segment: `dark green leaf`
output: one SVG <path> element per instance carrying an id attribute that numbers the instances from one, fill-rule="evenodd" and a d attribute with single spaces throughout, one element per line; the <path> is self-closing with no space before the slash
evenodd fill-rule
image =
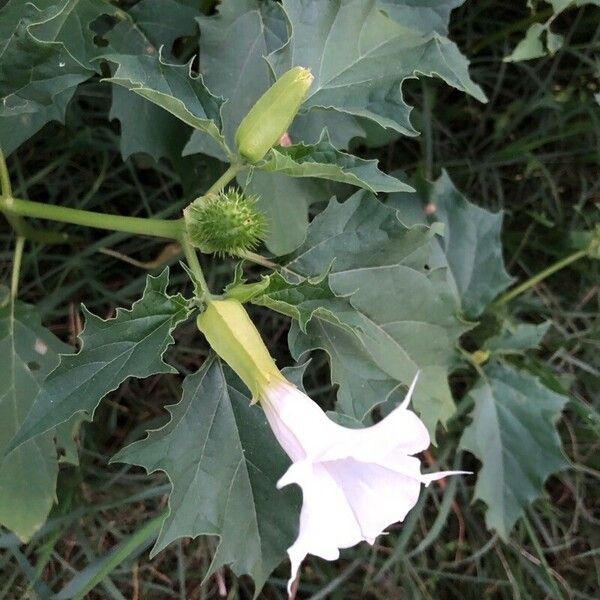
<path id="1" fill-rule="evenodd" d="M 52 432 L 28 441 L 6 455 L 10 441 L 17 432 L 31 406 L 42 383 L 48 374 L 58 363 L 60 351 L 64 351 L 68 348 L 48 331 L 41 326 L 40 317 L 32 307 L 18 304 L 13 308 L 11 304 L 0 309 L 0 379 L 2 386 L 0 393 L 0 524 L 11 530 L 24 542 L 44 523 L 54 501 L 58 467 Z"/>
<path id="2" fill-rule="evenodd" d="M 110 45 L 110 51 L 118 54 L 158 56 L 159 48 L 163 47 L 163 56 L 170 57 L 170 51 L 176 39 L 180 37 L 193 35 L 197 28 L 194 19 L 198 12 L 197 2 L 193 0 L 141 0 L 128 11 L 123 19 L 105 36 Z M 120 121 L 122 134 L 120 138 L 121 150 L 124 159 L 136 152 L 146 152 L 156 160 L 164 157 L 172 160 L 180 156 L 190 132 L 189 127 L 179 119 L 150 101 L 119 86 L 113 86 L 113 98 L 109 117 Z"/>
<path id="3" fill-rule="evenodd" d="M 124 13 L 106 0 L 46 0 L 43 4 L 55 6 L 52 17 L 40 20 L 29 28 L 29 33 L 42 42 L 61 42 L 72 57 L 85 67 L 98 69 L 98 65 L 93 66 L 92 61 L 105 52 L 105 48 L 96 44 L 94 40 L 96 34 L 91 27 L 91 24 L 103 15 L 116 16 Z"/>
<path id="4" fill-rule="evenodd" d="M 216 94 L 228 100 L 222 109 L 223 129 L 227 144 L 233 149 L 235 130 L 247 112 L 274 81 L 264 56 L 282 46 L 288 38 L 288 24 L 280 5 L 274 2 L 261 2 L 257 0 L 240 0 L 236 2 L 224 2 L 219 5 L 219 13 L 215 16 L 198 18 L 201 32 L 200 42 L 201 68 L 207 86 Z M 187 154 L 203 150 L 202 134 L 198 133 L 193 135 L 186 150 Z"/>
<path id="5" fill-rule="evenodd" d="M 172 417 L 169 423 L 160 429 L 149 432 L 147 437 L 123 449 L 113 460 L 143 466 L 149 473 L 160 470 L 167 474 L 172 486 L 169 502 L 169 511 L 152 554 L 156 553 L 178 538 L 205 535 L 219 535 L 220 541 L 206 578 L 227 563 L 237 575 L 250 574 L 255 582 L 257 595 L 271 572 L 282 560 L 296 533 L 298 516 L 297 496 L 292 492 L 276 490 L 275 484 L 290 463 L 272 435 L 261 408 L 249 405 L 250 400 L 234 386 L 227 383 L 219 360 L 213 356 L 208 359 L 197 373 L 185 379 L 182 402 L 168 407 Z"/>
<path id="6" fill-rule="evenodd" d="M 503 354 L 523 353 L 525 350 L 537 348 L 551 326 L 551 322 L 547 321 L 537 325 L 525 323 L 513 323 L 505 320 L 501 332 L 485 341 L 484 349 L 494 353 Z"/>
<path id="7" fill-rule="evenodd" d="M 289 132 L 292 141 L 302 141 L 306 143 L 317 143 L 326 128 L 329 133 L 331 141 L 335 148 L 347 149 L 350 145 L 351 140 L 358 138 L 364 138 L 367 134 L 361 123 L 354 116 L 329 109 L 323 109 L 313 108 L 310 112 L 298 114 L 291 125 Z"/>
<path id="8" fill-rule="evenodd" d="M 451 11 L 455 8 L 463 4 L 465 0 L 377 0 L 378 7 L 392 18 L 405 26 L 425 33 L 429 33 L 435 31 L 445 35 L 448 31 L 448 24 Z"/>
<path id="9" fill-rule="evenodd" d="M 349 184 L 374 192 L 385 192 L 414 191 L 411 187 L 396 178 L 381 172 L 378 168 L 376 160 L 367 160 L 339 151 L 331 143 L 326 131 L 316 144 L 311 145 L 299 144 L 286 147 L 277 147 L 270 150 L 263 161 L 257 164 L 255 168 L 271 172 L 277 172 L 293 177 L 309 177 L 326 179 Z"/>
<path id="10" fill-rule="evenodd" d="M 112 54 L 106 57 L 118 64 L 116 71 L 107 81 L 120 85 L 161 107 L 191 127 L 204 131 L 218 143 L 222 144 L 220 110 L 222 101 L 211 94 L 204 84 L 201 76 L 194 77 L 190 72 L 190 65 L 167 64 L 160 56 Z"/>
<path id="11" fill-rule="evenodd" d="M 512 281 L 505 268 L 502 253 L 501 233 L 503 217 L 503 212 L 492 213 L 469 202 L 454 186 L 445 171 L 436 182 L 431 183 L 422 181 L 419 186 L 419 192 L 425 203 L 430 203 L 433 213 L 430 220 L 444 223 L 444 233 L 440 240 L 460 297 L 463 310 L 468 316 L 477 317 L 497 295 L 508 287 Z"/>
<path id="12" fill-rule="evenodd" d="M 470 393 L 475 402 L 472 424 L 466 429 L 461 440 L 461 446 L 475 454 L 483 464 L 478 476 L 474 496 L 487 504 L 486 521 L 488 528 L 496 530 L 503 539 L 507 539 L 514 524 L 523 514 L 528 505 L 543 494 L 545 481 L 550 474 L 568 467 L 568 462 L 562 452 L 560 438 L 554 426 L 568 398 L 553 392 L 532 375 L 504 365 L 490 365 L 485 371 L 487 380 L 482 380 Z"/>
<path id="13" fill-rule="evenodd" d="M 402 98 L 401 85 L 406 79 L 421 74 L 440 77 L 453 86 L 485 102 L 485 96 L 479 87 L 470 80 L 466 60 L 453 43 L 435 31 L 422 32 L 395 21 L 379 10 L 372 0 L 343 0 L 339 2 L 323 2 L 319 0 L 285 0 L 283 6 L 292 26 L 292 35 L 288 43 L 268 58 L 278 75 L 296 65 L 310 68 L 316 77 L 303 107 L 304 111 L 313 108 L 331 108 L 358 117 L 363 117 L 376 121 L 380 126 L 411 135 L 416 134 L 409 121 L 409 108 Z"/>
<path id="14" fill-rule="evenodd" d="M 238 176 L 238 181 L 248 195 L 257 195 L 259 199 L 257 206 L 260 211 L 264 213 L 267 219 L 267 231 L 265 241 L 267 247 L 274 255 L 283 255 L 292 252 L 304 241 L 308 225 L 308 208 L 312 203 L 329 200 L 332 194 L 324 182 L 316 180 L 303 180 L 290 177 L 282 174 L 253 170 L 250 176 L 244 173 Z"/>
<path id="15" fill-rule="evenodd" d="M 86 325 L 80 337 L 81 349 L 78 354 L 62 355 L 60 364 L 45 381 L 21 428 L 9 447 L 13 448 L 78 415 L 92 418 L 96 407 L 104 396 L 115 389 L 129 377 L 143 378 L 154 374 L 176 372 L 173 368 L 163 362 L 162 357 L 168 346 L 174 342 L 170 332 L 188 315 L 188 303 L 181 295 L 169 296 L 166 292 L 168 281 L 168 269 L 156 277 L 148 276 L 143 297 L 132 305 L 130 310 L 118 309 L 115 318 L 106 321 L 84 310 L 86 317 Z"/>
<path id="16" fill-rule="evenodd" d="M 175 156 L 181 156 L 185 141 L 189 134 L 189 129 L 185 124 L 168 112 L 149 101 L 119 86 L 113 86 L 112 93 L 112 102 L 109 115 L 109 119 L 118 119 L 121 125 L 121 134 L 120 139 L 121 153 L 124 159 L 135 153 L 143 152 L 149 154 L 157 161 L 161 158 L 171 158 Z"/>
<path id="17" fill-rule="evenodd" d="M 65 2 L 53 2 L 41 9 L 30 2 L 11 0 L 0 11 L 0 144 L 5 154 L 9 154 L 51 120 L 64 121 L 66 107 L 75 92 L 77 85 L 90 77 L 94 73 L 91 68 L 83 65 L 70 54 L 63 44 L 58 42 L 48 43 L 36 38 L 31 31 L 34 25 L 51 20 L 61 9 Z"/>
<path id="18" fill-rule="evenodd" d="M 121 20 L 105 37 L 108 42 L 111 51 L 119 54 L 146 55 L 157 56 L 162 46 L 163 56 L 170 57 L 173 44 L 179 37 L 192 36 L 196 30 L 195 19 L 199 11 L 197 0 L 141 0 L 135 4 L 126 12 L 120 11 Z"/>
<path id="19" fill-rule="evenodd" d="M 301 330 L 306 334 L 306 327 L 312 318 L 317 316 L 324 321 L 329 321 L 340 327 L 353 331 L 343 323 L 334 314 L 345 308 L 347 304 L 345 299 L 337 297 L 330 288 L 327 275 L 322 276 L 315 279 L 305 279 L 297 283 L 292 283 L 276 272 L 268 277 L 265 289 L 258 295 L 252 298 L 251 302 L 258 305 L 265 306 L 295 319 L 298 323 Z"/>
<path id="20" fill-rule="evenodd" d="M 466 328 L 455 316 L 457 307 L 443 269 L 429 270 L 428 260 L 435 242 L 431 236 L 435 232 L 424 224 L 408 228 L 398 220 L 396 211 L 384 206 L 368 193 L 359 192 L 342 204 L 333 201 L 310 225 L 306 240 L 285 268 L 308 277 L 315 277 L 331 269 L 328 279 L 331 290 L 339 296 L 333 313 L 346 328 L 314 315 L 306 327 L 306 335 L 294 324 L 290 332 L 290 348 L 296 359 L 313 348 L 323 348 L 330 356 L 333 381 L 339 385 L 337 410 L 360 420 L 376 405 L 385 401 L 393 390 L 403 385 L 409 385 L 419 369 L 422 374 L 415 396 L 415 406 L 432 432 L 438 420 L 443 422 L 455 411 L 447 380 L 447 371 L 456 356 L 454 346 L 458 337 Z"/>

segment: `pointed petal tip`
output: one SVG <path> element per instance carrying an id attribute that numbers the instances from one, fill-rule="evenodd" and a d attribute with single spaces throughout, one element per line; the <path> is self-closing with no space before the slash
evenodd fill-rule
<path id="1" fill-rule="evenodd" d="M 466 471 L 443 471 L 439 472 L 426 474 L 421 474 L 421 481 L 427 488 L 431 482 L 439 480 L 451 475 L 472 475 L 474 472 Z"/>
<path id="2" fill-rule="evenodd" d="M 415 388 L 421 372 L 420 370 L 417 370 L 412 382 L 406 395 L 404 399 L 400 405 L 400 408 L 407 409 L 410 403 Z"/>

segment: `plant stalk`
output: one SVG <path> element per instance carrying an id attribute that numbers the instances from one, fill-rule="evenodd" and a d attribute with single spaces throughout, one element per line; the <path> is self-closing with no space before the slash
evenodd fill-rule
<path id="1" fill-rule="evenodd" d="M 191 244 L 185 235 L 181 239 L 181 243 L 185 256 L 187 264 L 194 277 L 196 288 L 195 292 L 199 299 L 210 299 L 212 295 L 208 286 L 195 249 Z"/>
<path id="2" fill-rule="evenodd" d="M 516 297 L 520 295 L 554 273 L 562 269 L 581 258 L 585 257 L 588 253 L 588 249 L 582 249 L 556 262 L 516 287 L 510 290 L 498 298 L 493 304 L 496 308 L 506 304 Z"/>
<path id="3" fill-rule="evenodd" d="M 146 235 L 170 239 L 179 239 L 183 232 L 183 219 L 172 220 L 132 217 L 106 214 L 90 211 L 46 204 L 22 199 L 2 196 L 0 200 L 0 210 L 8 216 L 39 218 L 112 231 L 119 231 L 133 234 Z"/>
<path id="4" fill-rule="evenodd" d="M 3 201 L 12 197 L 12 190 L 10 178 L 4 154 L 0 148 L 0 201 Z M 24 237 L 27 230 L 27 225 L 20 217 L 6 213 L 5 216 L 11 226 L 18 236 L 22 236 Z M 0 204 L 0 210 L 2 210 L 2 206 Z"/>
<path id="5" fill-rule="evenodd" d="M 232 163 L 228 168 L 209 188 L 203 196 L 208 196 L 212 194 L 215 194 L 221 191 L 237 174 L 240 171 L 246 166 L 238 163 Z"/>
<path id="6" fill-rule="evenodd" d="M 23 253 L 25 241 L 25 237 L 18 236 L 16 242 L 13 261 L 13 265 L 11 279 L 11 285 L 10 296 L 13 303 L 17 298 L 20 274 Z"/>

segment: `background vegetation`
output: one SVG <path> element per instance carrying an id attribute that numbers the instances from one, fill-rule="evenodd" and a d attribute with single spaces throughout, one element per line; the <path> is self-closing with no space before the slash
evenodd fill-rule
<path id="1" fill-rule="evenodd" d="M 524 2 L 481 0 L 468 2 L 453 13 L 450 36 L 471 61 L 471 78 L 482 86 L 491 101 L 486 106 L 434 79 L 408 83 L 406 90 L 421 137 L 395 140 L 375 148 L 360 148 L 362 156 L 379 158 L 386 171 L 422 172 L 433 178 L 446 168 L 457 187 L 478 205 L 506 211 L 503 235 L 506 263 L 511 275 L 523 280 L 571 252 L 573 236 L 599 222 L 600 111 L 594 96 L 599 90 L 600 9 L 591 5 L 567 11 L 554 20 L 553 29 L 565 36 L 565 46 L 553 56 L 520 63 L 502 62 L 533 21 Z M 570 391 L 570 401 L 559 425 L 564 449 L 573 466 L 547 481 L 547 498 L 538 501 L 517 526 L 507 544 L 485 530 L 482 505 L 472 502 L 470 478 L 456 479 L 429 489 L 407 520 L 371 548 L 365 544 L 343 552 L 341 560 L 331 563 L 312 558 L 305 567 L 298 598 L 596 598 L 600 587 L 598 451 L 600 423 L 596 404 L 600 390 L 599 261 L 578 261 L 509 304 L 512 313 L 534 324 L 550 319 L 553 324 L 533 362 L 550 387 Z M 226 569 L 201 586 L 214 547 L 209 539 L 179 541 L 150 561 L 147 554 L 155 533 L 148 524 L 164 507 L 169 484 L 162 473 L 148 476 L 140 469 L 108 462 L 109 457 L 151 425 L 164 423 L 180 382 L 176 376 L 161 376 L 142 381 L 130 380 L 101 404 L 94 425 L 85 425 L 79 436 L 79 469 L 64 465 L 59 478 L 58 503 L 45 527 L 24 547 L 8 532 L 0 532 L 0 598 L 187 598 L 251 598 L 253 585 L 249 580 L 236 581 Z M 206 186 L 217 161 L 196 155 L 176 172 L 167 164 L 141 155 L 121 160 L 118 122 L 109 121 L 110 91 L 95 79 L 82 85 L 68 111 L 66 127 L 50 124 L 9 158 L 15 196 L 95 210 L 144 216 L 173 213 Z M 141 295 L 146 274 L 165 260 L 175 266 L 178 259 L 163 242 L 53 225 L 74 235 L 69 246 L 29 246 L 23 261 L 21 299 L 37 304 L 52 332 L 73 345 L 82 326 L 78 306 L 83 300 L 94 313 L 107 317 Z M 209 351 L 192 324 L 180 328 L 167 360 L 184 372 L 193 371 Z M 273 313 L 254 310 L 271 350 L 283 364 L 290 361 L 285 341 L 288 320 Z M 324 359 L 307 384 L 307 392 L 326 404 L 333 396 Z M 0 280 L 10 279 L 13 237 L 5 222 L 0 223 Z M 260 597 L 285 598 L 286 564 L 270 580 Z M 460 410 L 443 442 L 453 448 L 465 424 Z M 213 286 L 223 282 L 223 268 L 206 259 L 203 264 Z M 470 375 L 467 371 L 454 376 L 452 383 L 458 398 L 468 388 Z M 541 4 L 533 20 L 547 18 L 546 4 Z M 174 266 L 173 281 L 186 281 L 180 270 Z"/>

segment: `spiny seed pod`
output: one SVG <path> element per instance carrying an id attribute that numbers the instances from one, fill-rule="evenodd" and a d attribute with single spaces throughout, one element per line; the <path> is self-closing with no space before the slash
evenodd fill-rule
<path id="1" fill-rule="evenodd" d="M 299 109 L 311 85 L 314 78 L 310 71 L 303 67 L 294 67 L 279 78 L 257 101 L 241 122 L 235 134 L 235 141 L 241 155 L 252 162 L 256 162 L 262 159 L 267 152 L 281 137 L 285 133 Z"/>
<path id="2" fill-rule="evenodd" d="M 257 197 L 248 197 L 236 190 L 232 190 L 214 195 L 198 198 L 184 210 L 184 218 L 188 235 L 192 244 L 207 253 L 213 253 L 239 255 L 256 247 L 264 236 L 266 228 L 265 216 L 256 210 Z"/>

